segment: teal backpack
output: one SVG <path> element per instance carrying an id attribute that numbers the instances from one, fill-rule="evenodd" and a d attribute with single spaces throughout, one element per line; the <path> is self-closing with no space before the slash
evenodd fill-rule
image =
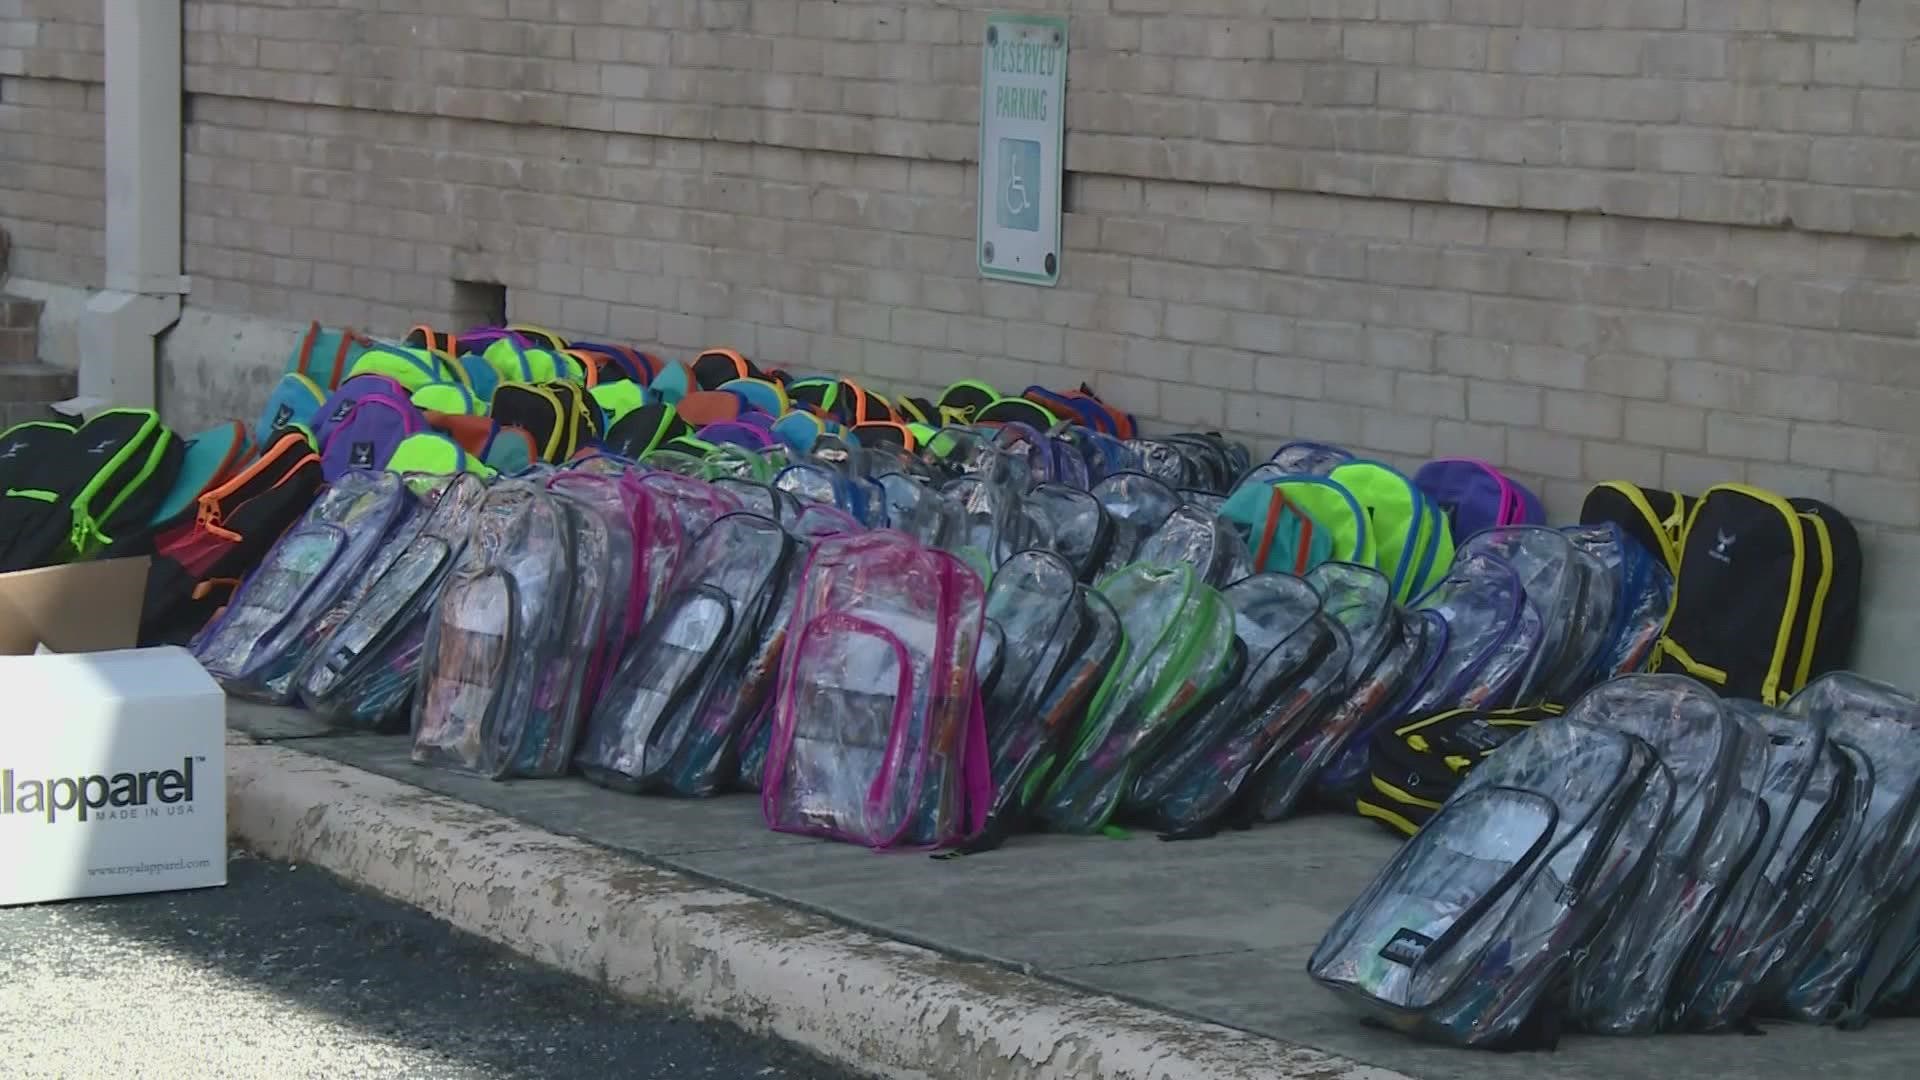
<path id="1" fill-rule="evenodd" d="M 271 445 L 275 432 L 297 425 L 311 426 L 312 421 L 327 399 L 327 391 L 311 376 L 299 371 L 290 371 L 282 376 L 270 395 L 252 433 L 254 444 L 262 446 Z"/>
<path id="2" fill-rule="evenodd" d="M 323 397 L 337 387 L 371 341 L 351 328 L 336 330 L 325 329 L 317 321 L 310 323 L 300 342 L 290 356 L 285 371 L 305 376 L 320 387 Z"/>
<path id="3" fill-rule="evenodd" d="M 1251 480 L 1238 486 L 1222 505 L 1218 513 L 1241 530 L 1253 555 L 1253 568 L 1258 572 L 1279 572 L 1301 577 L 1320 564 L 1334 560 L 1335 533 L 1311 514 L 1303 503 L 1288 493 L 1298 493 L 1300 486 L 1271 481 Z M 1340 518 L 1365 526 L 1347 499 L 1340 498 Z M 1308 498 L 1317 504 L 1338 497 L 1336 492 L 1309 491 Z"/>

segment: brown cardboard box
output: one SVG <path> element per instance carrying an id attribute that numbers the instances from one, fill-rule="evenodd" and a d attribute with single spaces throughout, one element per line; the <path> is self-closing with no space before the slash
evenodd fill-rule
<path id="1" fill-rule="evenodd" d="M 139 557 L 57 566 L 0 574 L 0 655 L 30 655 L 41 645 L 56 653 L 98 652 L 136 647 L 150 559 Z"/>

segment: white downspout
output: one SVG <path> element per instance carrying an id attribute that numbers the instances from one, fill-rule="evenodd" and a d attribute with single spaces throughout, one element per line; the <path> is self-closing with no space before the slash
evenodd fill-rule
<path id="1" fill-rule="evenodd" d="M 58 407 L 69 414 L 88 415 L 110 406 L 155 407 L 158 395 L 158 336 L 177 322 L 189 281 L 182 275 L 183 96 L 182 0 L 101 0 L 104 6 L 105 55 L 106 261 L 105 288 L 89 300 L 79 328 L 80 362 L 77 398 Z"/>

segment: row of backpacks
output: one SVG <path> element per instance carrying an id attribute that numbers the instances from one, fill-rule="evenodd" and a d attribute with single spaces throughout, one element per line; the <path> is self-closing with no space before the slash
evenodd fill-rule
<path id="1" fill-rule="evenodd" d="M 1750 1029 L 1758 1019 L 1778 1018 L 1854 1027 L 1875 1016 L 1920 1012 L 1920 699 L 1844 671 L 1816 679 L 1776 708 L 1719 695 L 1702 683 L 1674 673 L 1624 676 L 1590 690 L 1562 714 L 1505 718 L 1517 731 L 1466 775 L 1439 809 L 1330 928 L 1308 962 L 1311 976 L 1370 1018 L 1422 1038 L 1459 1045 L 1499 1048 L 1550 1047 L 1563 1029 L 1613 1034 Z"/>

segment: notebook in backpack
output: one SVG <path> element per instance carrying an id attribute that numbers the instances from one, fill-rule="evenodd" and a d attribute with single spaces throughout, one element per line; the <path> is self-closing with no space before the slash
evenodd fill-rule
<path id="1" fill-rule="evenodd" d="M 28 428 L 12 445 L 32 445 L 35 455 L 0 497 L 0 572 L 80 560 L 147 554 L 152 549 L 152 515 L 169 492 L 185 453 L 179 440 L 150 409 L 108 409 L 96 415 L 69 435 L 56 428 Z"/>
<path id="2" fill-rule="evenodd" d="M 499 777 L 511 776 L 527 757 L 542 755 L 547 748 L 522 738 L 536 726 L 531 718 L 550 665 L 572 645 L 568 616 L 574 585 L 574 523 L 562 499 L 535 483 L 508 479 L 493 486 L 477 513 L 473 532 L 428 621 L 411 724 L 414 762 Z M 539 731 L 549 730 L 548 717 L 539 721 Z"/>
<path id="3" fill-rule="evenodd" d="M 1050 830 L 1066 832 L 1097 832 L 1107 825 L 1140 771 L 1183 720 L 1215 692 L 1237 680 L 1246 663 L 1246 650 L 1236 635 L 1232 608 L 1187 566 L 1165 568 L 1136 564 L 1104 579 L 1098 587 L 1119 613 L 1130 646 L 1124 678 L 1092 705 L 1045 796 L 1035 808 Z"/>
<path id="4" fill-rule="evenodd" d="M 1563 714 L 1560 706 L 1542 705 L 1510 709 L 1448 709 L 1436 714 L 1406 719 L 1384 727 L 1374 735 L 1368 747 L 1369 783 L 1352 804 L 1360 816 L 1373 821 L 1402 837 L 1410 837 L 1433 816 L 1471 770 L 1515 737 L 1539 723 Z"/>
<path id="5" fill-rule="evenodd" d="M 1405 845 L 1329 930 L 1309 960 L 1309 975 L 1371 1019 L 1420 1038 L 1461 1046 L 1522 1046 L 1551 1041 L 1567 969 L 1651 854 L 1672 799 L 1672 783 L 1650 747 L 1628 734 L 1589 723 L 1575 711 L 1566 718 L 1537 725 L 1472 771 L 1432 821 Z"/>
<path id="6" fill-rule="evenodd" d="M 1770 748 L 1759 794 L 1765 812 L 1743 878 L 1714 915 L 1674 984 L 1676 991 L 1669 1015 L 1675 1028 L 1721 1032 L 1742 1023 L 1776 958 L 1791 951 L 1807 927 L 1797 912 L 1813 884 L 1807 874 L 1825 838 L 1844 834 L 1852 767 L 1839 748 L 1829 745 L 1824 727 L 1792 718 L 1754 702 L 1727 700 L 1727 709 L 1745 712 L 1762 729 Z"/>
<path id="7" fill-rule="evenodd" d="M 622 658 L 607 693 L 591 718 L 576 761 L 590 781 L 625 790 L 715 792 L 740 722 L 741 671 L 778 595 L 795 543 L 773 520 L 745 512 L 718 518 L 692 545 L 671 592 Z"/>
<path id="8" fill-rule="evenodd" d="M 223 484 L 201 496 L 195 518 L 170 527 L 156 536 L 154 561 L 149 572 L 141 619 L 141 642 L 176 644 L 200 629 L 224 604 L 242 576 L 253 569 L 267 549 L 306 512 L 322 484 L 319 458 L 302 434 L 284 433 L 256 459 Z"/>
<path id="9" fill-rule="evenodd" d="M 1448 520 L 1456 545 L 1486 529 L 1508 526 L 1547 524 L 1547 515 L 1538 498 L 1528 489 L 1491 464 L 1477 459 L 1444 458 L 1429 462 L 1415 473 L 1414 482 Z"/>
<path id="10" fill-rule="evenodd" d="M 1811 683 L 1787 702 L 1782 711 L 1802 721 L 1822 724 L 1834 743 L 1857 752 L 1871 768 L 1872 791 L 1851 856 L 1828 871 L 1838 882 L 1818 921 L 1793 955 L 1783 961 L 1765 1005 L 1802 1021 L 1854 1024 L 1862 1021 L 1911 945 L 1920 917 L 1915 908 L 1915 883 L 1920 874 L 1920 703 L 1901 692 L 1850 673 L 1835 673 Z"/>
<path id="11" fill-rule="evenodd" d="M 779 831 L 830 836 L 878 848 L 902 844 L 948 846 L 978 833 L 990 798 L 984 722 L 975 685 L 974 657 L 983 617 L 984 592 L 977 575 L 946 553 L 921 547 L 900 534 L 875 532 L 824 540 L 812 550 L 785 655 L 763 786 L 763 809 L 769 825 Z"/>
<path id="12" fill-rule="evenodd" d="M 1682 545 L 1671 619 L 1657 647 L 1659 669 L 1683 672 L 1709 684 L 1724 694 L 1778 704 L 1801 685 L 1811 670 L 1832 568 L 1831 545 L 1821 519 L 1799 513 L 1787 500 L 1769 491 L 1740 484 L 1722 484 L 1708 490 L 1693 507 Z"/>
<path id="13" fill-rule="evenodd" d="M 1159 528 L 1142 540 L 1135 552 L 1135 561 L 1150 565 L 1188 565 L 1194 567 L 1206 583 L 1219 589 L 1252 573 L 1252 557 L 1242 536 L 1229 522 L 1210 510 L 1186 503 L 1175 508 Z"/>
<path id="14" fill-rule="evenodd" d="M 316 714 L 362 727 L 385 729 L 398 718 L 417 681 L 426 622 L 451 571 L 464 550 L 488 487 L 476 477 L 463 473 L 444 480 L 430 509 L 421 512 L 420 526 L 379 573 L 338 626 L 311 653 L 294 679 L 303 703 Z"/>
<path id="15" fill-rule="evenodd" d="M 299 523 L 279 538 L 237 590 L 223 613 L 194 641 L 194 658 L 232 694 L 280 704 L 292 699 L 291 677 L 314 643 L 304 637 L 311 624 L 345 592 L 358 583 L 390 533 L 410 512 L 415 499 L 396 474 L 361 469 L 344 475 L 318 498 Z"/>
<path id="16" fill-rule="evenodd" d="M 1343 679 L 1354 649 L 1343 627 L 1324 614 L 1322 597 L 1309 583 L 1287 575 L 1259 574 L 1237 581 L 1221 593 L 1234 611 L 1238 637 L 1250 652 L 1246 672 L 1235 688 L 1192 717 L 1136 779 L 1123 808 L 1128 817 L 1180 838 L 1208 835 L 1217 829 L 1257 769 L 1276 748 L 1292 740 L 1327 705 Z"/>
<path id="17" fill-rule="evenodd" d="M 1574 711 L 1588 720 L 1635 735 L 1652 745 L 1675 782 L 1673 804 L 1645 879 L 1622 896 L 1612 917 L 1576 966 L 1570 1004 L 1571 1019 L 1586 1030 L 1612 1034 L 1649 1034 L 1668 1025 L 1667 1004 L 1680 987 L 1674 979 L 1693 945 L 1742 869 L 1760 814 L 1758 798 L 1766 767 L 1768 740 L 1762 728 L 1739 711 L 1724 709 L 1710 689 L 1678 676 L 1636 675 L 1614 680 L 1584 696 Z"/>

